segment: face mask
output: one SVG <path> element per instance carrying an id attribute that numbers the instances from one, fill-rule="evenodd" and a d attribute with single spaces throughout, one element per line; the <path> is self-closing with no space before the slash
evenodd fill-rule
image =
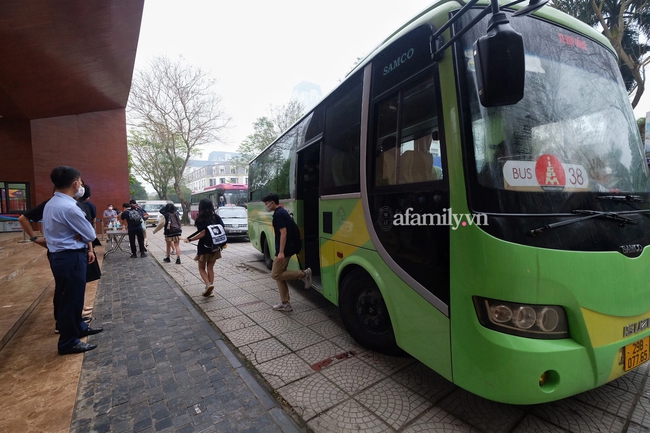
<path id="1" fill-rule="evenodd" d="M 76 191 L 76 192 L 73 197 L 75 198 L 79 198 L 83 196 L 85 192 L 85 189 L 83 185 Z"/>
<path id="2" fill-rule="evenodd" d="M 271 212 L 272 210 L 271 204 L 269 203 L 270 204 L 265 204 L 265 209 L 267 212 Z"/>
<path id="3" fill-rule="evenodd" d="M 114 207 L 110 206 L 109 205 L 108 210 L 113 210 L 113 208 Z"/>

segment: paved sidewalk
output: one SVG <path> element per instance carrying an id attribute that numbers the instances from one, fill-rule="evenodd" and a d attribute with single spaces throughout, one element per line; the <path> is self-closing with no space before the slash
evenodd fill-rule
<path id="1" fill-rule="evenodd" d="M 95 319 L 92 325 L 104 327 L 104 332 L 89 337 L 89 342 L 98 344 L 98 348 L 85 354 L 71 430 L 75 432 L 159 432 L 295 432 L 302 431 L 241 363 L 224 342 L 220 334 L 198 313 L 175 283 L 151 257 L 130 259 L 127 254 L 115 253 L 104 261 L 103 276 L 98 289 L 93 315 Z"/>
<path id="2" fill-rule="evenodd" d="M 361 348 L 351 339 L 343 327 L 336 308 L 314 291 L 290 285 L 293 313 L 275 312 L 270 307 L 279 300 L 277 287 L 263 263 L 263 257 L 247 242 L 231 242 L 216 265 L 215 297 L 202 298 L 203 287 L 194 261 L 195 247 L 182 243 L 182 264 L 163 263 L 164 238 L 149 234 L 150 258 L 128 259 L 128 253 L 117 253 L 106 258 L 95 307 L 96 323 L 107 330 L 89 338 L 100 346 L 86 355 L 73 422 L 73 431 L 251 431 L 303 431 L 319 433 L 376 432 L 508 432 L 650 432 L 650 388 L 647 363 L 623 377 L 597 389 L 563 400 L 542 405 L 522 406 L 494 403 L 462 390 L 412 358 L 387 357 Z M 253 370 L 242 367 L 234 353 Z M 294 423 L 288 413 L 297 415 Z"/>

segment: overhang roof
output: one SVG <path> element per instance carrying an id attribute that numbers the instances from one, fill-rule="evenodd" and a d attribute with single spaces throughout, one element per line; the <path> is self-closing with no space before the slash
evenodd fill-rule
<path id="1" fill-rule="evenodd" d="M 144 0 L 1 0 L 0 5 L 0 114 L 3 118 L 36 119 L 123 108 L 127 103 L 133 71 L 143 9 Z"/>

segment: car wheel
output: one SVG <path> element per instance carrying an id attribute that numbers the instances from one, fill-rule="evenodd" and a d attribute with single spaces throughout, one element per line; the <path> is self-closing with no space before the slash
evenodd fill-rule
<path id="1" fill-rule="evenodd" d="M 339 303 L 339 310 L 344 326 L 355 341 L 365 348 L 387 355 L 404 355 L 403 350 L 398 347 L 395 338 L 394 332 L 388 311 L 382 295 L 374 280 L 364 271 L 359 269 L 352 272 L 342 282 Z"/>
<path id="2" fill-rule="evenodd" d="M 273 258 L 271 257 L 267 239 L 265 238 L 263 242 L 263 247 L 264 259 L 266 267 L 270 270 L 272 269 L 273 262 Z"/>

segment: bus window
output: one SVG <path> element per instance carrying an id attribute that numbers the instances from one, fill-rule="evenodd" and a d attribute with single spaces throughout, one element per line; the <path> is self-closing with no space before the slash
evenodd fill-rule
<path id="1" fill-rule="evenodd" d="M 360 155 L 359 151 L 362 87 L 360 80 L 358 84 L 338 100 L 334 102 L 327 108 L 325 122 L 325 131 L 323 151 L 323 188 L 326 193 L 338 193 L 359 191 L 359 167 Z"/>
<path id="2" fill-rule="evenodd" d="M 441 148 L 437 128 L 437 119 L 433 81 L 429 78 L 389 99 L 378 106 L 377 127 L 378 140 L 375 149 L 375 186 L 383 186 L 427 182 L 443 179 Z M 397 145 L 397 130 L 402 143 Z"/>
<path id="3" fill-rule="evenodd" d="M 398 184 L 425 182 L 442 179 L 442 172 L 441 167 L 434 167 L 434 152 L 432 152 L 433 134 L 434 130 L 437 126 L 437 116 L 435 106 L 435 93 L 432 79 L 430 78 L 403 92 L 401 136 L 402 140 L 400 154 Z M 435 156 L 439 156 L 439 143 L 438 141 L 437 152 Z"/>

